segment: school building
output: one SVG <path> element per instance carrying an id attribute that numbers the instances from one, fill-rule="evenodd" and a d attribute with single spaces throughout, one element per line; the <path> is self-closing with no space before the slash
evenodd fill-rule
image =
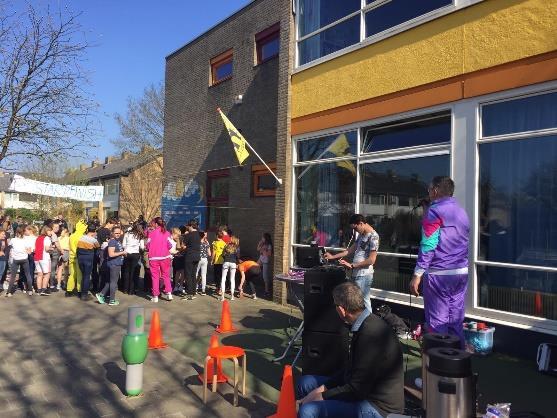
<path id="1" fill-rule="evenodd" d="M 162 214 L 171 226 L 183 225 L 191 219 L 197 219 L 202 229 L 210 230 L 212 236 L 218 226 L 227 225 L 240 239 L 241 252 L 243 256 L 257 257 L 257 243 L 264 232 L 275 232 L 275 203 L 282 199 L 275 180 L 250 150 L 250 157 L 242 164 L 238 163 L 230 137 L 216 108 L 221 109 L 257 152 L 275 170 L 277 165 L 277 154 L 287 139 L 289 81 L 293 57 L 291 43 L 292 24 L 291 2 L 286 0 L 255 0 L 166 57 L 165 92 L 164 165 L 164 188 L 162 202 Z"/>
<path id="2" fill-rule="evenodd" d="M 373 286 L 373 297 L 400 306 L 422 306 L 422 298 L 410 300 L 407 289 L 419 250 L 421 209 L 416 205 L 426 195 L 431 177 L 449 174 L 456 182 L 456 198 L 465 207 L 471 222 L 468 316 L 508 328 L 536 331 L 544 338 L 557 335 L 557 0 L 343 0 L 296 0 L 295 5 L 295 59 L 291 82 L 291 131 L 288 140 L 289 155 L 283 156 L 287 194 L 282 214 L 277 204 L 277 217 L 286 220 L 275 228 L 278 246 L 275 255 L 275 272 L 284 271 L 296 263 L 296 251 L 317 236 L 327 247 L 342 248 L 350 240 L 347 218 L 355 212 L 364 214 L 381 236 Z"/>

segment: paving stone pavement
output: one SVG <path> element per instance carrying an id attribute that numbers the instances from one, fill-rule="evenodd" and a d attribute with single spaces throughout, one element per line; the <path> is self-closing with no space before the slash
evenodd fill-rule
<path id="1" fill-rule="evenodd" d="M 49 297 L 27 296 L 19 292 L 11 298 L 0 297 L 0 313 L 2 320 L 0 331 L 0 417 L 228 417 L 265 417 L 275 412 L 275 405 L 260 395 L 248 392 L 247 398 L 240 397 L 238 408 L 232 406 L 233 390 L 227 385 L 219 385 L 218 394 L 209 393 L 207 405 L 202 404 L 202 388 L 193 365 L 202 363 L 203 359 L 192 359 L 171 348 L 149 352 L 144 371 L 144 394 L 135 398 L 128 398 L 124 395 L 125 367 L 120 350 L 122 338 L 126 331 L 127 307 L 134 305 L 145 306 L 148 327 L 153 307 L 159 308 L 165 341 L 190 337 L 196 339 L 209 337 L 220 317 L 220 303 L 213 296 L 200 297 L 193 301 L 176 300 L 154 304 L 144 298 L 119 294 L 121 306 L 113 307 L 66 297 L 60 292 Z M 261 310 L 278 310 L 289 316 L 291 310 L 267 301 L 243 299 L 231 303 L 236 326 L 242 329 L 239 319 L 256 317 Z"/>

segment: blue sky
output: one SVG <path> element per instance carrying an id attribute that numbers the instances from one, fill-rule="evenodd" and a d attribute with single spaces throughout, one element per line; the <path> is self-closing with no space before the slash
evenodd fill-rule
<path id="1" fill-rule="evenodd" d="M 102 131 L 97 139 L 99 147 L 90 153 L 101 158 L 112 154 L 116 151 L 110 143 L 110 139 L 118 136 L 119 130 L 113 116 L 117 112 L 125 114 L 127 97 L 139 97 L 147 85 L 164 81 L 165 56 L 205 31 L 249 2 L 249 0 L 158 0 L 35 0 L 31 4 L 43 6 L 47 4 L 52 8 L 68 8 L 75 12 L 82 12 L 80 19 L 88 41 L 96 46 L 88 50 L 86 67 L 90 73 L 91 86 L 87 88 L 93 93 L 100 106 L 99 113 L 99 120 Z M 24 0 L 14 0 L 17 6 L 24 6 Z"/>

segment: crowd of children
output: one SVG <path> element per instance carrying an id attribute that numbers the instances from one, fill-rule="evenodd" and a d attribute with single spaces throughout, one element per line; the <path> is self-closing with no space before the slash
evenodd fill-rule
<path id="1" fill-rule="evenodd" d="M 159 216 L 147 223 L 141 216 L 130 225 L 122 226 L 117 219 L 111 218 L 101 227 L 98 222 L 78 223 L 70 237 L 67 224 L 62 215 L 54 219 L 48 219 L 38 225 L 29 224 L 19 217 L 13 224 L 7 216 L 0 219 L 0 275 L 3 279 L 5 296 L 11 297 L 19 290 L 28 295 L 48 296 L 54 292 L 64 290 L 67 297 L 76 296 L 85 301 L 96 299 L 101 304 L 118 305 L 117 290 L 130 295 L 143 293 L 153 302 L 158 302 L 160 298 L 171 302 L 176 295 L 189 301 L 210 291 L 222 301 L 228 292 L 230 300 L 245 297 L 244 286 L 249 283 L 252 298 L 257 299 L 255 284 L 260 280 L 264 282 L 265 296 L 270 294 L 269 264 L 273 249 L 270 234 L 264 233 L 257 247 L 259 257 L 257 261 L 247 259 L 240 254 L 240 240 L 225 226 L 218 228 L 215 240 L 210 244 L 207 232 L 199 230 L 197 221 L 193 220 L 186 225 L 168 230 L 165 221 Z M 207 283 L 208 271 L 212 265 L 214 287 Z M 240 279 L 237 287 L 236 274 Z"/>

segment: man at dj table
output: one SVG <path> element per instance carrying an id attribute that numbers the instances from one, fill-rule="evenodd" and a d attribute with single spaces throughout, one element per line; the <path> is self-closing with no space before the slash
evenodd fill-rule
<path id="1" fill-rule="evenodd" d="M 339 260 L 339 264 L 351 270 L 350 277 L 360 288 L 363 294 L 366 308 L 371 312 L 370 293 L 374 271 L 373 266 L 376 260 L 379 243 L 379 236 L 372 226 L 367 223 L 365 217 L 360 214 L 353 214 L 349 220 L 350 226 L 358 235 L 357 239 L 349 248 L 334 255 L 326 252 L 323 257 L 328 260 Z M 348 256 L 353 256 L 352 263 L 343 259 Z"/>

